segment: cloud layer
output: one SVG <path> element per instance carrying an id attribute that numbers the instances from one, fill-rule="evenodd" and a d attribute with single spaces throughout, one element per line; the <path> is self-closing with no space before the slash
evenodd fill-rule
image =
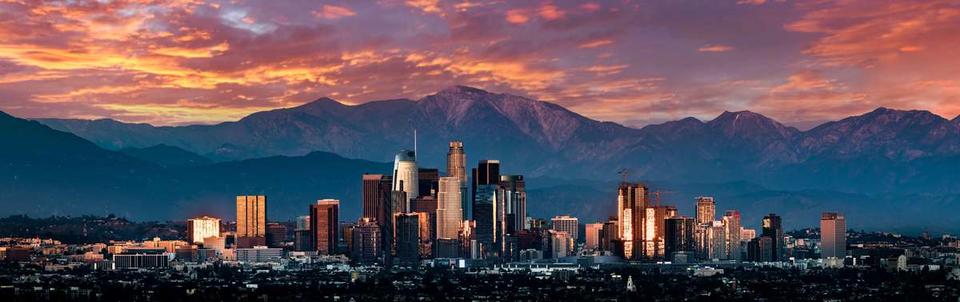
<path id="1" fill-rule="evenodd" d="M 724 110 L 754 110 L 799 126 L 867 111 L 878 106 L 930 110 L 949 118 L 960 114 L 960 64 L 954 55 L 960 44 L 960 6 L 954 1 L 628 1 L 499 1 L 495 0 L 265 1 L 136 0 L 59 2 L 0 0 L 0 110 L 27 117 L 113 118 L 126 121 L 165 124 L 209 123 L 236 119 L 255 111 L 300 104 L 324 96 L 352 103 L 399 97 L 416 98 L 457 83 L 553 101 L 592 118 L 636 126 L 689 116 L 709 119 Z"/>

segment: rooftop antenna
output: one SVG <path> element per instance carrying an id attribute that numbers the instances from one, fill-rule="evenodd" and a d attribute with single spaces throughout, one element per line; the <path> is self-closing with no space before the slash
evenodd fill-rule
<path id="1" fill-rule="evenodd" d="M 418 155 L 417 154 L 417 131 L 415 127 L 414 132 L 414 156 Z"/>

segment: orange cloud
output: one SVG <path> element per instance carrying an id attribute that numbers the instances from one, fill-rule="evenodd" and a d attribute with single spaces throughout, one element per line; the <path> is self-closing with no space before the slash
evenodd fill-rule
<path id="1" fill-rule="evenodd" d="M 612 44 L 614 43 L 614 41 L 610 39 L 598 39 L 600 40 L 595 40 L 584 43 L 583 43 L 577 46 L 580 48 L 595 48 Z"/>
<path id="2" fill-rule="evenodd" d="M 731 46 L 716 44 L 709 44 L 711 45 L 706 45 L 698 49 L 699 52 L 726 52 L 734 50 L 735 49 Z"/>
<path id="3" fill-rule="evenodd" d="M 439 0 L 406 0 L 405 3 L 406 5 L 411 7 L 416 8 L 426 13 L 441 13 L 441 10 L 439 6 Z"/>
<path id="4" fill-rule="evenodd" d="M 330 19 L 339 19 L 345 17 L 355 16 L 356 14 L 354 11 L 347 7 L 341 6 L 332 5 L 324 4 L 320 10 L 312 12 L 314 15 L 321 18 Z"/>
<path id="5" fill-rule="evenodd" d="M 552 4 L 543 4 L 539 9 L 539 15 L 543 18 L 547 20 L 556 20 L 565 17 L 565 12 L 558 7 Z"/>
<path id="6" fill-rule="evenodd" d="M 513 24 L 523 24 L 528 22 L 529 18 L 527 15 L 526 10 L 520 9 L 511 9 L 506 12 L 506 21 Z"/>

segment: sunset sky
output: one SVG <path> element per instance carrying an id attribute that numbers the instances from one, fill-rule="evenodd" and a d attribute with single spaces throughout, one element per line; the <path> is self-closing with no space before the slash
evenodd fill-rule
<path id="1" fill-rule="evenodd" d="M 163 125 L 218 122 L 237 119 L 255 111 L 294 106 L 325 96 L 351 104 L 391 98 L 418 98 L 452 85 L 469 85 L 495 92 L 513 93 L 558 103 L 591 118 L 637 126 L 690 116 L 708 120 L 725 110 L 752 110 L 802 128 L 822 121 L 870 111 L 878 106 L 928 110 L 950 119 L 960 114 L 960 0 L 881 1 L 708 0 L 704 1 L 439 1 L 435 0 L 319 1 L 280 0 L 268 1 L 42 1 L 0 0 L 0 110 L 22 117 L 106 118 Z"/>

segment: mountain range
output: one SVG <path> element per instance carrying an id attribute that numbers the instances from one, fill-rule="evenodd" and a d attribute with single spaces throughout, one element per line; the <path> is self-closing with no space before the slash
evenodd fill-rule
<path id="1" fill-rule="evenodd" d="M 418 100 L 395 99 L 348 106 L 326 97 L 297 107 L 254 113 L 240 120 L 212 125 L 170 126 L 159 127 L 108 120 L 38 119 L 36 123 L 5 115 L 1 139 L 6 145 L 0 155 L 13 169 L 0 172 L 6 190 L 0 190 L 1 210 L 12 213 L 115 213 L 144 218 L 176 218 L 182 215 L 209 211 L 230 217 L 222 205 L 238 194 L 267 193 L 272 213 L 292 218 L 305 212 L 307 202 L 331 196 L 344 200 L 344 215 L 349 218 L 359 213 L 360 174 L 364 172 L 388 173 L 394 152 L 413 147 L 413 131 L 417 129 L 418 159 L 422 166 L 445 168 L 446 142 L 457 138 L 465 143 L 469 167 L 481 159 L 502 159 L 504 173 L 527 175 L 531 213 L 541 216 L 570 213 L 590 221 L 614 213 L 617 172 L 626 169 L 630 180 L 647 182 L 654 190 L 672 191 L 664 200 L 691 214 L 691 199 L 698 195 L 716 195 L 721 208 L 740 208 L 746 221 L 774 211 L 783 214 L 786 224 L 815 225 L 818 210 L 845 210 L 852 226 L 956 229 L 960 219 L 943 214 L 960 208 L 960 116 L 951 121 L 926 111 L 905 111 L 882 108 L 801 131 L 750 111 L 726 112 L 709 121 L 687 118 L 637 129 L 613 123 L 592 120 L 552 103 L 456 85 Z M 894 217 L 891 213 L 917 213 L 915 218 Z M 43 144 L 46 139 L 25 139 L 46 137 L 60 145 Z M 943 217 L 933 225 L 930 217 Z"/>
<path id="2" fill-rule="evenodd" d="M 76 134 L 108 149 L 145 148 L 163 144 L 176 147 L 219 161 L 245 159 L 276 155 L 299 156 L 315 151 L 325 151 L 353 158 L 390 162 L 396 150 L 413 148 L 413 129 L 418 132 L 420 162 L 427 166 L 444 168 L 447 141 L 458 139 L 464 141 L 471 164 L 480 159 L 502 159 L 507 172 L 537 177 L 618 179 L 617 172 L 625 168 L 637 179 L 663 181 L 706 182 L 749 181 L 782 189 L 826 189 L 856 193 L 907 192 L 960 193 L 957 177 L 939 168 L 960 163 L 960 118 L 951 121 L 926 111 L 903 111 L 884 108 L 801 131 L 750 111 L 726 112 L 707 122 L 689 118 L 636 129 L 609 122 L 594 121 L 555 104 L 512 95 L 492 93 L 471 87 L 455 86 L 415 101 L 403 99 L 378 101 L 352 106 L 324 98 L 297 107 L 254 113 L 240 120 L 213 125 L 166 127 L 123 123 L 112 120 L 80 120 L 46 119 L 39 120 L 52 128 Z"/>

